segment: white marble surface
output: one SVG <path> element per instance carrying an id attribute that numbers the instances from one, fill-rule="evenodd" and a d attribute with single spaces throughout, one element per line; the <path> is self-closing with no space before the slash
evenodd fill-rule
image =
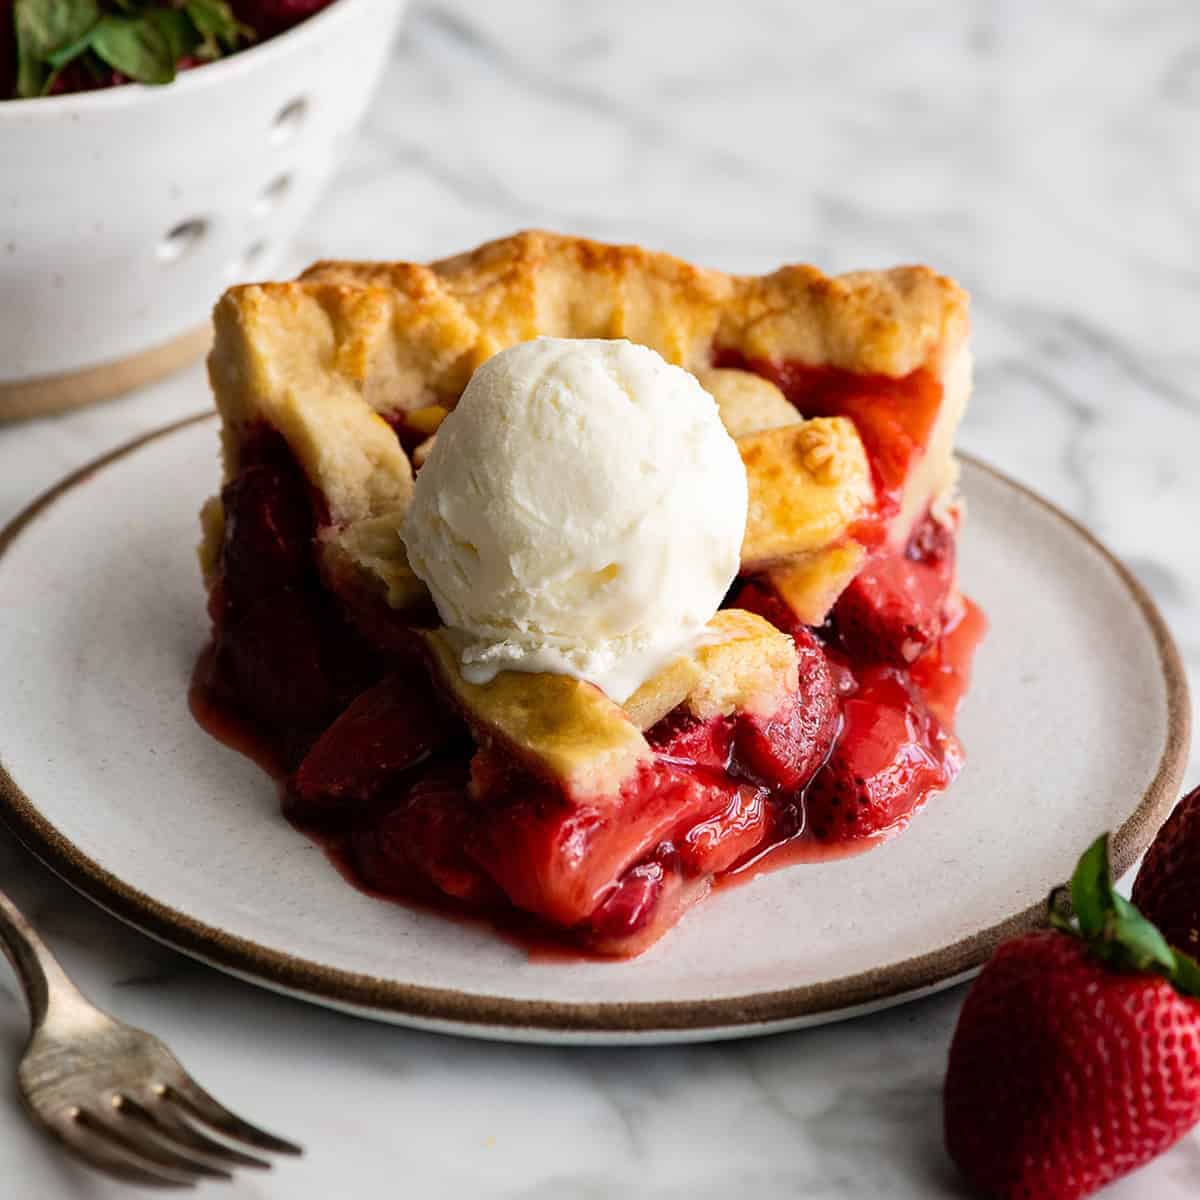
<path id="1" fill-rule="evenodd" d="M 955 274 L 975 294 L 976 396 L 961 441 L 1078 515 L 1128 561 L 1160 602 L 1200 687 L 1200 349 L 1200 179 L 1194 145 L 1200 120 L 1200 21 L 1190 0 L 1040 5 L 908 1 L 834 6 L 744 0 L 739 4 L 460 0 L 416 5 L 365 127 L 296 249 L 296 256 L 430 257 L 530 224 L 654 244 L 721 267 L 752 270 L 799 258 L 837 269 L 921 259 Z M 133 933 L 87 905 L 0 835 L 0 877 L 97 1000 L 161 1034 L 221 1097 L 309 1146 L 305 1160 L 227 1187 L 225 1195 L 316 1200 L 381 1196 L 591 1200 L 612 1196 L 669 1197 L 954 1197 L 963 1195 L 940 1149 L 940 1077 L 962 990 L 847 1025 L 750 1043 L 625 1051 L 504 1047 L 405 1032 L 315 1010 L 227 979 Z M 132 397 L 73 416 L 0 430 L 0 521 L 69 469 L 126 438 L 206 403 L 199 370 Z M 27 1126 L 10 1087 L 0 1089 L 0 1175 L 21 1197 L 114 1197 L 126 1194 L 65 1162 Z M 1110 1192 L 1115 1200 L 1183 1200 L 1200 1190 L 1200 1133 Z M 11 1072 L 24 1037 L 24 1014 L 8 974 L 0 976 L 0 1073 Z"/>

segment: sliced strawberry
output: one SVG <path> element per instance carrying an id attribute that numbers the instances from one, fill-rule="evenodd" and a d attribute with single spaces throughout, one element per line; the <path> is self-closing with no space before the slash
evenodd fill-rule
<path id="1" fill-rule="evenodd" d="M 844 700 L 842 730 L 826 764 L 815 775 L 806 794 L 807 819 L 814 835 L 823 840 L 846 840 L 870 836 L 891 829 L 904 821 L 933 791 L 947 786 L 952 768 L 945 753 L 946 736 L 917 694 L 896 669 L 875 667 L 861 672 L 858 692 Z"/>
<path id="2" fill-rule="evenodd" d="M 728 801 L 725 808 L 693 826 L 682 836 L 676 838 L 675 846 L 679 861 L 685 873 L 692 876 L 711 875 L 725 870 L 758 846 L 767 834 L 772 817 L 768 801 L 769 789 L 747 784 L 728 786 Z"/>
<path id="3" fill-rule="evenodd" d="M 930 565 L 947 567 L 952 571 L 956 560 L 957 538 L 957 517 L 950 521 L 938 519 L 929 514 L 914 528 L 906 548 L 906 555 L 912 560 Z"/>
<path id="4" fill-rule="evenodd" d="M 674 710 L 647 731 L 646 736 L 652 748 L 663 758 L 682 765 L 699 766 L 723 771 L 729 765 L 733 744 L 733 723 L 729 718 L 719 717 L 702 722 L 681 707 Z"/>
<path id="5" fill-rule="evenodd" d="M 478 824 L 471 832 L 466 852 L 490 875 L 515 906 L 566 926 L 576 925 L 590 917 L 625 869 L 652 848 L 659 839 L 629 826 L 612 829 L 613 822 L 605 822 L 596 809 L 571 807 L 561 796 L 528 778 L 512 797 L 483 800 Z"/>
<path id="6" fill-rule="evenodd" d="M 827 657 L 836 697 L 841 700 L 855 693 L 858 689 L 858 681 L 851 664 L 844 654 L 831 647 L 827 651 Z"/>
<path id="7" fill-rule="evenodd" d="M 346 620 L 336 600 L 314 583 L 311 593 L 320 631 L 320 655 L 334 699 L 334 714 L 340 714 L 365 690 L 379 681 L 390 663 L 394 665 L 406 662 L 406 655 L 394 653 L 384 657 L 384 651 L 369 644 Z M 415 657 L 407 656 L 407 662 L 413 666 L 420 662 Z"/>
<path id="8" fill-rule="evenodd" d="M 463 849 L 474 814 L 474 804 L 468 795 L 465 765 L 445 763 L 428 769 L 406 792 L 400 804 L 369 827 L 352 835 L 351 843 L 356 865 L 365 882 L 375 890 L 394 895 L 427 895 L 434 891 L 466 901 L 491 901 L 498 898 L 495 887 Z"/>
<path id="9" fill-rule="evenodd" d="M 811 639 L 809 628 L 801 622 L 782 596 L 765 579 L 751 578 L 735 594 L 727 607 L 746 610 L 761 616 L 781 631 L 793 637 L 799 647 L 807 639 Z"/>
<path id="10" fill-rule="evenodd" d="M 843 643 L 855 657 L 868 662 L 889 662 L 901 665 L 911 664 L 936 641 L 941 629 L 940 598 L 930 586 L 929 572 L 901 555 L 888 555 L 870 562 L 849 585 L 833 608 L 833 620 Z"/>
<path id="11" fill-rule="evenodd" d="M 483 768 L 477 761 L 473 767 L 474 789 L 481 797 L 480 819 L 472 832 L 468 850 L 502 888 L 514 905 L 563 925 L 577 925 L 591 916 L 630 867 L 644 859 L 660 846 L 728 807 L 730 792 L 737 785 L 722 772 L 694 769 L 663 761 L 644 767 L 619 794 L 594 804 L 573 803 L 533 781 L 497 768 Z M 484 780 L 502 781 L 503 793 L 479 793 Z"/>
<path id="12" fill-rule="evenodd" d="M 334 693 L 322 665 L 320 626 L 308 596 L 298 587 L 290 587 L 262 597 L 221 630 L 218 646 L 218 671 L 246 715 L 268 731 L 289 734 L 289 740 L 306 744 L 336 713 Z"/>
<path id="13" fill-rule="evenodd" d="M 588 925 L 593 936 L 607 942 L 632 937 L 649 922 L 663 889 L 666 872 L 662 862 L 652 861 L 631 868 L 590 918 Z"/>
<path id="14" fill-rule="evenodd" d="M 953 532 L 939 533 L 936 522 L 929 518 L 920 527 L 904 553 L 885 554 L 870 560 L 841 595 L 834 607 L 832 617 L 843 644 L 854 657 L 864 661 L 887 662 L 902 666 L 911 664 L 936 643 L 941 634 L 945 612 L 954 587 L 955 565 Z"/>
<path id="15" fill-rule="evenodd" d="M 218 667 L 246 714 L 268 730 L 286 733 L 293 742 L 301 730 L 309 737 L 333 716 L 336 700 L 322 663 L 319 611 L 312 597 L 311 545 L 313 521 L 303 476 L 278 435 L 265 435 L 250 442 L 247 462 L 221 493 L 225 517 L 220 579 L 209 601 L 219 634 Z"/>
<path id="16" fill-rule="evenodd" d="M 799 670 L 797 691 L 776 714 L 764 719 L 747 713 L 739 715 L 735 728 L 736 768 L 739 774 L 789 792 L 802 788 L 828 754 L 837 728 L 838 704 L 829 662 L 822 646 L 809 630 L 802 627 L 792 635 L 797 653 Z"/>
<path id="17" fill-rule="evenodd" d="M 335 600 L 323 590 L 313 562 L 313 536 L 316 523 L 306 477 L 283 438 L 272 431 L 260 431 L 244 447 L 239 472 L 221 493 L 225 518 L 220 573 L 208 599 L 217 637 L 216 676 L 242 713 L 268 735 L 288 762 L 298 762 L 319 733 L 381 672 L 380 657 L 348 625 Z"/>
<path id="18" fill-rule="evenodd" d="M 424 671 L 395 672 L 360 695 L 321 735 L 290 780 L 288 786 L 289 814 L 303 820 L 324 820 L 343 814 L 348 818 L 356 807 L 363 804 L 451 737 L 457 728 L 453 718 L 447 713 Z"/>
<path id="19" fill-rule="evenodd" d="M 809 652 L 801 655 L 801 687 L 771 719 L 746 714 L 700 722 L 679 708 L 646 733 L 652 747 L 672 765 L 688 768 L 705 788 L 725 791 L 727 804 L 676 839 L 687 873 L 695 875 L 723 870 L 766 837 L 769 819 L 766 801 L 767 787 L 786 793 L 796 793 L 824 760 L 837 727 L 837 705 L 823 652 L 807 631 L 802 631 Z"/>
<path id="20" fill-rule="evenodd" d="M 612 901 L 615 912 L 607 913 L 608 900 L 595 915 L 602 928 L 596 928 L 591 921 L 573 931 L 590 953 L 611 957 L 629 958 L 642 953 L 676 924 L 687 909 L 707 895 L 711 883 L 708 875 L 698 878 L 686 877 L 670 862 L 656 861 L 633 868 L 626 877 L 631 891 L 625 892 L 624 879 Z M 661 884 L 654 879 L 656 872 L 650 869 L 651 865 L 662 868 Z"/>
<path id="21" fill-rule="evenodd" d="M 267 462 L 245 468 L 221 492 L 225 521 L 222 569 L 225 602 L 236 611 L 255 602 L 263 595 L 301 582 L 310 574 L 313 519 L 302 475 L 292 465 Z"/>
<path id="22" fill-rule="evenodd" d="M 791 791 L 803 785 L 827 755 L 837 725 L 837 694 L 825 648 L 808 627 L 801 622 L 777 591 L 763 580 L 750 580 L 735 594 L 730 607 L 741 608 L 763 617 L 794 640 L 798 661 L 798 687 L 796 700 L 768 719 L 740 716 L 734 736 L 739 773 Z"/>

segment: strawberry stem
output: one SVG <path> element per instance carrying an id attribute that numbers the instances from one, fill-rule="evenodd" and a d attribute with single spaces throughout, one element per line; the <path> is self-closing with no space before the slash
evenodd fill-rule
<path id="1" fill-rule="evenodd" d="M 1052 891 L 1048 903 L 1048 921 L 1052 928 L 1083 941 L 1094 956 L 1115 970 L 1157 974 L 1165 978 L 1183 994 L 1200 997 L 1200 965 L 1189 956 L 1171 947 L 1157 928 L 1130 902 L 1116 892 L 1113 883 L 1109 853 L 1109 834 L 1104 834 L 1091 845 L 1080 859 L 1069 886 L 1058 887 Z"/>

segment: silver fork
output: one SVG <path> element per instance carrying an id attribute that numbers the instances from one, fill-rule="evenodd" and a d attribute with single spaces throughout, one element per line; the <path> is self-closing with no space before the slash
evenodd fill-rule
<path id="1" fill-rule="evenodd" d="M 92 1005 L 80 992 L 13 902 L 0 890 L 0 941 L 22 984 L 31 1014 L 32 1032 L 18 1070 L 19 1091 L 33 1119 L 84 1162 L 121 1181 L 162 1188 L 189 1188 L 202 1178 L 232 1179 L 231 1167 L 267 1168 L 271 1164 L 209 1135 L 205 1129 L 260 1151 L 297 1155 L 301 1148 L 241 1120 L 197 1085 L 163 1043 L 151 1035 L 120 1022 Z"/>

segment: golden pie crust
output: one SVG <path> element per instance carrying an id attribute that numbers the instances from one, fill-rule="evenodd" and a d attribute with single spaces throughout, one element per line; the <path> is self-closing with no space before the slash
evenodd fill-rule
<path id="1" fill-rule="evenodd" d="M 243 285 L 228 289 L 216 306 L 209 374 L 222 423 L 225 477 L 233 477 L 246 435 L 263 423 L 281 432 L 328 508 L 330 523 L 318 538 L 318 563 L 330 583 L 402 610 L 426 598 L 408 563 L 398 531 L 412 491 L 412 466 L 384 415 L 405 414 L 405 425 L 430 437 L 479 364 L 509 345 L 541 335 L 631 339 L 708 380 L 744 454 L 754 498 L 744 561 L 748 570 L 794 568 L 792 592 L 803 578 L 813 580 L 808 609 L 841 590 L 853 554 L 828 555 L 871 499 L 864 452 L 852 423 L 841 418 L 790 421 L 779 389 L 744 372 L 711 369 L 715 353 L 732 350 L 751 360 L 791 361 L 899 378 L 923 366 L 940 378 L 965 348 L 968 296 L 955 282 L 921 265 L 827 276 L 811 266 L 786 266 L 764 276 L 737 276 L 694 266 L 667 254 L 531 230 L 431 264 L 322 262 L 294 281 Z M 210 579 L 217 563 L 222 526 L 219 501 L 205 509 L 201 560 Z M 779 493 L 784 466 L 798 467 Z"/>
<path id="2" fill-rule="evenodd" d="M 557 783 L 565 795 L 577 801 L 601 802 L 605 797 L 615 800 L 625 782 L 654 757 L 642 731 L 681 705 L 700 720 L 741 712 L 766 718 L 775 714 L 798 687 L 797 655 L 792 639 L 758 615 L 732 608 L 715 613 L 697 644 L 646 682 L 621 707 L 593 685 L 566 675 L 502 671 L 487 683 L 472 683 L 462 677 L 458 654 L 444 630 L 422 634 L 439 684 L 454 701 L 482 745 L 500 744 L 532 773 Z"/>

